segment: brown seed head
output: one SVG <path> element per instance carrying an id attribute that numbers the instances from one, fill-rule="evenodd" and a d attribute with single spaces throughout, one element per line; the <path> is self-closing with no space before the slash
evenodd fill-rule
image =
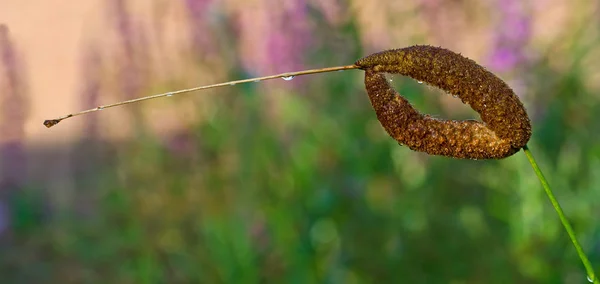
<path id="1" fill-rule="evenodd" d="M 411 149 L 435 155 L 441 155 L 459 158 L 485 159 L 494 158 L 503 158 L 513 154 L 526 145 L 531 135 L 530 121 L 522 104 L 507 84 L 486 69 L 469 59 L 446 49 L 429 46 L 413 46 L 406 48 L 386 51 L 374 54 L 358 60 L 355 64 L 366 71 L 365 83 L 369 97 L 379 120 L 388 133 L 400 143 L 405 144 Z M 468 121 L 440 120 L 421 114 L 416 110 L 390 86 L 382 72 L 401 74 L 430 84 L 457 96 L 479 113 L 483 122 Z"/>

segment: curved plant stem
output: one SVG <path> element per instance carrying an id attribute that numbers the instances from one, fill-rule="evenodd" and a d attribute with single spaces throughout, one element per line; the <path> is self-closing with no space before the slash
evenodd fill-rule
<path id="1" fill-rule="evenodd" d="M 540 181 L 549 199 L 558 215 L 574 246 L 586 270 L 588 276 L 588 280 L 596 284 L 600 283 L 600 281 L 596 277 L 592 266 L 590 262 L 578 241 L 573 230 L 560 205 L 556 199 L 550 187 L 548 182 L 544 176 L 527 145 L 523 149 L 526 156 L 532 166 L 533 169 Z"/>

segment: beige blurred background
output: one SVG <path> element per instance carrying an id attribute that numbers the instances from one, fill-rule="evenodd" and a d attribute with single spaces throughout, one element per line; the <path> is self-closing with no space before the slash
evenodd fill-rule
<path id="1" fill-rule="evenodd" d="M 49 1 L 39 0 L 1 0 L 0 5 L 0 22 L 7 25 L 14 42 L 24 61 L 31 100 L 31 109 L 26 126 L 27 137 L 34 140 L 43 139 L 47 142 L 71 140 L 82 132 L 72 131 L 81 127 L 81 119 L 73 119 L 49 131 L 42 126 L 41 121 L 83 109 L 78 97 L 84 81 L 81 63 L 82 53 L 88 45 L 100 45 L 104 54 L 118 52 L 110 49 L 115 46 L 115 30 L 105 1 L 97 0 L 76 1 L 72 0 Z M 385 26 L 413 10 L 419 2 L 435 5 L 435 1 L 349 1 L 349 13 L 355 14 L 365 32 L 360 36 L 367 45 L 367 51 L 408 45 L 424 35 L 429 35 L 427 42 L 457 50 L 477 60 L 485 59 L 485 52 L 491 43 L 489 30 L 494 28 L 485 17 L 477 21 L 478 14 L 473 11 L 490 9 L 490 1 L 467 1 L 472 10 L 468 13 L 450 6 L 435 19 L 429 19 L 429 24 L 422 24 L 423 16 L 403 18 L 401 27 L 390 30 Z M 145 29 L 150 37 L 161 37 L 161 46 L 148 46 L 155 66 L 161 66 L 152 72 L 168 74 L 170 68 L 181 69 L 181 64 L 186 58 L 177 56 L 178 52 L 187 41 L 188 26 L 185 22 L 183 7 L 179 1 L 155 1 L 131 0 L 127 8 L 141 29 Z M 543 0 L 522 5 L 532 17 L 532 34 L 536 35 L 532 40 L 531 47 L 546 46 L 565 34 L 566 27 L 581 26 L 585 24 L 580 20 L 588 18 L 584 13 L 593 13 L 596 9 L 590 9 L 587 2 L 556 0 Z M 245 1 L 223 0 L 221 6 L 226 13 L 233 14 L 238 10 L 253 6 L 259 11 L 264 11 L 268 1 Z M 249 56 L 261 56 L 242 46 L 240 52 Z M 115 102 L 103 90 L 101 103 Z M 121 111 L 111 111 L 115 121 Z M 210 83 L 215 81 L 198 79 L 198 83 Z M 323 6 L 337 1 L 323 1 Z M 556 57 L 556 63 L 560 65 L 561 59 Z M 482 25 L 472 26 L 473 22 L 478 22 Z M 258 22 L 262 17 L 254 17 Z M 258 41 L 257 37 L 248 39 Z M 161 57 L 169 59 L 161 61 Z"/>
<path id="2" fill-rule="evenodd" d="M 43 139 L 45 143 L 62 143 L 72 141 L 81 135 L 82 119 L 73 119 L 49 131 L 40 123 L 44 120 L 83 110 L 81 99 L 82 88 L 87 80 L 82 61 L 89 46 L 99 46 L 104 58 L 114 56 L 118 60 L 117 36 L 109 8 L 106 1 L 96 0 L 76 1 L 72 0 L 50 1 L 39 0 L 35 1 L 3 0 L 0 3 L 0 22 L 8 26 L 11 38 L 26 72 L 24 74 L 28 89 L 27 94 L 30 98 L 30 110 L 26 125 L 26 136 L 31 143 Z M 173 1 L 128 1 L 126 8 L 134 20 L 133 25 L 148 32 L 151 38 L 161 32 L 161 47 L 148 46 L 153 58 L 152 63 L 161 67 L 153 70 L 153 74 L 168 74 L 173 71 L 168 68 L 182 64 L 176 60 L 186 61 L 177 55 L 183 44 L 187 42 L 188 27 L 181 3 Z M 100 103 L 104 104 L 118 101 L 108 90 L 101 90 Z M 108 127 L 110 134 L 106 138 L 124 133 L 123 128 Z M 106 120 L 118 120 L 119 109 Z M 105 60 L 103 67 L 111 70 L 111 60 Z M 158 20 L 161 24 L 157 31 L 155 24 Z M 160 61 L 168 56 L 168 63 Z M 167 54 L 161 53 L 170 50 L 174 53 Z"/>

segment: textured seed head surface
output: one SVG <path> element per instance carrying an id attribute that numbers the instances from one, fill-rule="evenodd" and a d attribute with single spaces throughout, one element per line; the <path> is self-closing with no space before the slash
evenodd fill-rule
<path id="1" fill-rule="evenodd" d="M 531 135 L 531 124 L 524 107 L 518 98 L 506 83 L 474 61 L 446 49 L 429 46 L 414 46 L 405 48 L 380 52 L 360 59 L 355 64 L 365 71 L 365 83 L 369 97 L 379 120 L 388 133 L 399 142 L 414 150 L 436 155 L 477 159 L 503 158 L 513 154 L 526 145 Z M 469 121 L 440 120 L 421 114 L 416 110 L 390 86 L 382 72 L 401 74 L 437 87 L 459 98 L 479 113 L 483 122 Z"/>

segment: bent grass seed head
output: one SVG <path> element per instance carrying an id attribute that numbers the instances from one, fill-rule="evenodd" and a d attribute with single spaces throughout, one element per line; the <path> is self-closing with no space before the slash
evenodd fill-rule
<path id="1" fill-rule="evenodd" d="M 102 106 L 57 118 L 44 121 L 44 125 L 49 128 L 68 118 L 113 107 L 161 97 L 168 97 L 178 94 L 206 89 L 279 78 L 288 81 L 296 76 L 352 69 L 361 69 L 365 71 L 365 86 L 378 119 L 391 137 L 415 151 L 420 151 L 433 155 L 439 155 L 457 158 L 484 159 L 496 159 L 508 157 L 525 146 L 531 135 L 530 121 L 522 104 L 512 90 L 500 79 L 473 61 L 446 49 L 423 45 L 385 51 L 370 55 L 359 60 L 353 65 L 300 71 L 235 81 L 187 89 L 139 98 Z M 458 97 L 480 114 L 483 122 L 467 121 L 439 120 L 419 113 L 389 85 L 382 74 L 385 72 L 408 76 L 420 82 L 426 82 Z"/>
<path id="2" fill-rule="evenodd" d="M 350 65 L 300 71 L 234 81 L 174 91 L 110 104 L 44 121 L 44 125 L 49 128 L 68 118 L 122 105 L 206 89 L 267 80 L 278 78 L 288 81 L 297 76 L 354 69 L 365 70 L 365 88 L 378 119 L 387 133 L 401 144 L 408 146 L 412 150 L 424 152 L 431 155 L 438 155 L 456 158 L 481 159 L 499 159 L 508 157 L 523 149 L 571 240 L 586 270 L 588 281 L 595 283 L 600 283 L 596 277 L 592 266 L 577 239 L 571 226 L 527 146 L 532 133 L 530 120 L 522 103 L 506 83 L 474 61 L 444 48 L 424 45 L 419 45 L 398 49 L 384 51 L 367 56 Z M 470 120 L 461 121 L 437 119 L 419 112 L 390 86 L 383 73 L 393 73 L 411 77 L 421 83 L 425 82 L 458 97 L 480 114 L 482 122 Z"/>

